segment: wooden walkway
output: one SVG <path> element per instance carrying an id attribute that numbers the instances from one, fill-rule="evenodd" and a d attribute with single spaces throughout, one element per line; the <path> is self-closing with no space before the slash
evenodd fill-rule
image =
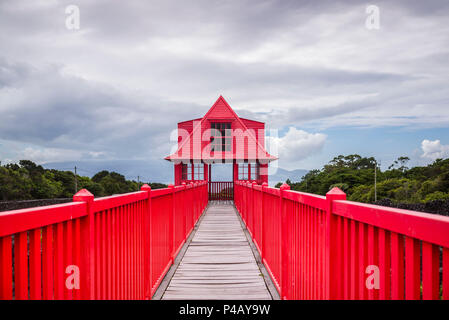
<path id="1" fill-rule="evenodd" d="M 272 298 L 254 256 L 234 207 L 232 204 L 214 204 L 209 206 L 183 257 L 162 297 L 166 300 L 173 299 L 217 299 L 221 300 L 234 299 L 249 299 L 266 300 Z"/>

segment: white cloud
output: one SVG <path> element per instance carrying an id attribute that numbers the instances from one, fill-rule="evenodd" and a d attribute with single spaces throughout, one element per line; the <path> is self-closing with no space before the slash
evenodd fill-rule
<path id="1" fill-rule="evenodd" d="M 285 135 L 281 137 L 276 137 L 271 134 L 271 136 L 267 138 L 267 145 L 270 152 L 279 157 L 279 167 L 287 169 L 298 169 L 300 161 L 320 152 L 322 149 L 326 141 L 327 135 L 320 133 L 309 133 L 303 130 L 299 130 L 294 127 L 290 127 Z"/>
<path id="2" fill-rule="evenodd" d="M 420 157 L 434 160 L 440 158 L 445 158 L 449 157 L 449 145 L 442 145 L 440 141 L 441 140 L 436 140 L 432 141 L 426 139 L 422 141 L 421 146 L 423 153 Z"/>
<path id="3" fill-rule="evenodd" d="M 48 162 L 57 162 L 78 160 L 82 158 L 82 152 L 74 150 L 65 149 L 49 148 L 43 148 L 39 149 L 31 147 L 28 147 L 21 151 L 19 158 L 22 159 L 31 160 L 39 164 L 44 164 Z"/>
<path id="4" fill-rule="evenodd" d="M 93 158 L 101 158 L 107 155 L 107 153 L 100 151 L 91 151 L 87 153 L 89 154 L 88 155 L 92 157 Z"/>

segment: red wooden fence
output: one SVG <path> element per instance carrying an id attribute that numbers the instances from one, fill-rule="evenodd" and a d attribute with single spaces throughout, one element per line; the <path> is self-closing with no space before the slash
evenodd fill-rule
<path id="1" fill-rule="evenodd" d="M 290 191 L 288 185 L 284 185 L 279 189 L 236 181 L 235 188 L 235 204 L 243 219 L 261 255 L 263 262 L 283 299 L 449 299 L 449 217 L 346 201 L 346 195 L 337 188 L 332 189 L 325 197 L 301 192 Z"/>
<path id="2" fill-rule="evenodd" d="M 293 299 L 449 299 L 449 217 L 345 201 L 346 195 L 335 187 L 325 197 L 292 191 L 285 184 L 279 189 L 242 182 L 235 182 L 235 203 L 282 298 Z M 139 192 L 96 199 L 85 189 L 76 194 L 72 203 L 11 211 L 0 213 L 0 299 L 146 299 L 152 297 L 208 202 L 208 186 L 206 182 L 154 190 L 145 185 Z M 75 272 L 79 268 L 80 288 L 73 288 Z"/>
<path id="3" fill-rule="evenodd" d="M 209 200 L 233 200 L 234 196 L 233 183 L 232 181 L 223 182 L 213 181 L 214 182 L 209 182 Z"/>
<path id="4" fill-rule="evenodd" d="M 0 213 L 0 299 L 149 299 L 154 293 L 207 204 L 208 198 L 207 182 L 198 183 L 154 190 L 145 184 L 139 192 L 95 199 L 87 190 L 82 190 L 75 195 L 71 203 L 4 212 Z M 76 268 L 79 268 L 79 290 L 75 285 Z"/>

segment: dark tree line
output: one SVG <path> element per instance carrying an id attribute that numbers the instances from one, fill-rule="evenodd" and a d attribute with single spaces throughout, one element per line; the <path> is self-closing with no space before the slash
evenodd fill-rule
<path id="1" fill-rule="evenodd" d="M 411 168 L 407 167 L 409 157 L 399 157 L 386 171 L 377 170 L 377 200 L 388 199 L 394 202 L 409 203 L 423 203 L 435 200 L 449 200 L 449 159 L 438 159 L 426 166 L 419 166 Z M 374 170 L 377 161 L 372 157 L 365 157 L 355 154 L 353 155 L 340 155 L 333 159 L 320 170 L 311 170 L 298 182 L 286 181 L 293 190 L 325 195 L 331 188 L 336 186 L 346 192 L 348 200 L 370 203 L 375 201 Z"/>
<path id="2" fill-rule="evenodd" d="M 64 171 L 52 169 L 45 169 L 41 166 L 29 160 L 22 160 L 18 163 L 8 164 L 0 166 L 0 201 L 13 200 L 47 199 L 58 198 L 68 198 L 72 197 L 75 191 L 75 174 L 70 171 Z M 84 176 L 76 175 L 78 189 L 86 188 L 97 197 L 136 191 L 139 189 L 139 183 L 133 180 L 126 180 L 124 176 L 118 173 L 104 170 L 96 174 L 91 178 Z M 167 185 L 159 183 L 147 183 L 154 189 L 163 188 Z"/>

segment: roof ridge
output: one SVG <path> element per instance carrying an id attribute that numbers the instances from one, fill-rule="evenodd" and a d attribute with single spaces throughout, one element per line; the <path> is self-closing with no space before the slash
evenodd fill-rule
<path id="1" fill-rule="evenodd" d="M 264 151 L 266 155 L 270 155 L 269 154 L 254 135 L 252 133 L 245 124 L 235 112 L 232 108 L 227 102 L 221 94 L 219 97 L 198 123 L 194 126 L 187 139 L 184 140 L 181 145 L 178 146 L 176 151 L 174 154 L 178 154 L 181 149 L 183 148 L 186 143 L 190 141 L 194 134 L 201 126 L 215 107 L 220 101 L 224 102 L 225 107 L 229 110 L 234 117 L 240 124 L 251 139 L 256 142 L 256 146 Z M 171 154 L 164 159 L 170 158 L 173 154 Z M 249 118 L 245 120 L 250 120 Z M 195 120 L 197 119 L 192 119 Z"/>

